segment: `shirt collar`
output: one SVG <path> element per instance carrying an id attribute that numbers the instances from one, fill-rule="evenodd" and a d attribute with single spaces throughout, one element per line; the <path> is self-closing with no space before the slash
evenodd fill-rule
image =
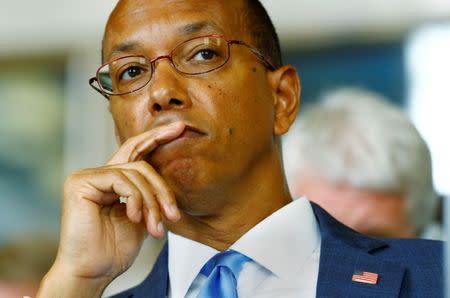
<path id="1" fill-rule="evenodd" d="M 281 278 L 290 278 L 301 269 L 301 265 L 311 256 L 314 250 L 320 246 L 320 232 L 310 204 L 306 198 L 301 198 L 281 208 L 259 223 L 233 244 L 230 248 L 247 256 L 276 275 Z M 219 251 L 200 243 L 169 232 L 168 234 L 169 252 L 168 263 L 171 297 L 184 297 L 190 286 L 205 263 Z M 293 267 L 292 264 L 299 264 Z"/>
<path id="2" fill-rule="evenodd" d="M 309 202 L 306 198 L 300 198 L 278 210 L 257 225 L 235 242 L 230 249 L 236 250 L 252 259 L 276 275 L 281 278 L 289 278 L 295 275 L 301 269 L 301 265 L 311 256 L 314 250 L 320 246 L 320 231 L 311 206 Z M 293 264 L 298 264 L 298 266 L 293 266 Z"/>
<path id="3" fill-rule="evenodd" d="M 198 274 L 205 263 L 216 254 L 220 252 L 219 251 L 203 244 L 181 236 L 168 232 L 168 247 L 169 251 L 168 264 L 170 285 L 171 297 L 185 297 L 186 294 L 190 286 Z"/>

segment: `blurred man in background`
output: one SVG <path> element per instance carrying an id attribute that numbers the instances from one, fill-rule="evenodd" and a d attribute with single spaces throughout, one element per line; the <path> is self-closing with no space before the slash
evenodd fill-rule
<path id="1" fill-rule="evenodd" d="M 351 88 L 344 88 L 327 94 L 321 102 L 300 115 L 298 122 L 285 139 L 284 156 L 290 184 L 294 197 L 306 196 L 323 207 L 337 219 L 356 230 L 368 235 L 384 237 L 414 237 L 423 235 L 428 238 L 440 238 L 439 234 L 431 224 L 435 215 L 438 202 L 437 196 L 433 187 L 431 159 L 428 147 L 414 126 L 403 112 L 378 95 L 361 89 Z"/>

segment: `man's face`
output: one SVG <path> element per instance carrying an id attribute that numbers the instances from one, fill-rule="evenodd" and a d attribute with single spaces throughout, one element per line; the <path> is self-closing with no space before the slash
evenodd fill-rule
<path id="1" fill-rule="evenodd" d="M 243 46 L 231 45 L 230 60 L 221 68 L 206 74 L 188 75 L 177 72 L 166 58 L 158 61 L 151 81 L 143 89 L 128 95 L 110 97 L 110 108 L 116 127 L 116 133 L 121 143 L 132 137 L 158 126 L 180 120 L 202 133 L 190 132 L 190 136 L 162 145 L 146 158 L 166 180 L 175 192 L 182 208 L 188 208 L 195 203 L 184 201 L 180 194 L 187 197 L 202 194 L 222 193 L 239 184 L 244 175 L 252 173 L 258 163 L 273 153 L 275 146 L 274 129 L 273 92 L 268 81 L 268 71 L 249 50 Z M 222 34 L 228 39 L 239 39 L 256 46 L 246 30 L 243 21 L 241 1 L 157 0 L 129 0 L 120 2 L 111 16 L 106 29 L 104 43 L 105 62 L 126 55 L 144 55 L 152 59 L 158 56 L 169 54 L 175 46 L 188 39 L 209 34 Z"/>

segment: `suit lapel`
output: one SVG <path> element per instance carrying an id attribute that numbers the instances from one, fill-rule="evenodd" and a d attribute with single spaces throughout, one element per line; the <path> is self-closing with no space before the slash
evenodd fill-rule
<path id="1" fill-rule="evenodd" d="M 368 237 L 360 234 L 343 225 L 337 221 L 316 204 L 311 203 L 320 228 L 322 239 L 318 281 L 317 286 L 317 298 L 332 297 L 399 297 L 400 291 L 405 270 L 402 266 L 394 262 L 387 262 L 377 257 L 376 253 L 389 247 L 384 241 Z M 364 271 L 378 274 L 377 284 L 373 285 L 352 281 L 352 277 L 355 271 Z"/>

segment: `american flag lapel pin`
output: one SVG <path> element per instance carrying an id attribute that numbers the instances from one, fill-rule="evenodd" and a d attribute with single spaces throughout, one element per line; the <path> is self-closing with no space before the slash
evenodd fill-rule
<path id="1" fill-rule="evenodd" d="M 374 285 L 376 285 L 378 280 L 378 274 L 376 273 L 364 271 L 356 270 L 352 276 L 352 281 L 356 282 L 369 284 Z"/>

